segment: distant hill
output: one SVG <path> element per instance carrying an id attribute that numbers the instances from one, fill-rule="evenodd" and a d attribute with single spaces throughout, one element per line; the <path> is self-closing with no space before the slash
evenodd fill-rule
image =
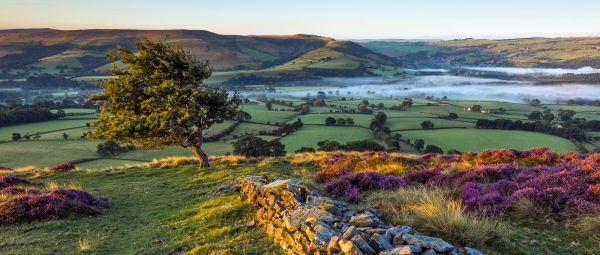
<path id="1" fill-rule="evenodd" d="M 385 55 L 395 58 L 405 65 L 415 67 L 443 67 L 460 65 L 477 66 L 503 66 L 526 67 L 569 68 L 578 68 L 588 66 L 600 68 L 600 38 L 592 37 L 582 37 L 578 38 L 530 38 L 499 40 L 482 40 L 472 39 L 426 42 L 380 41 L 361 42 L 360 45 Z"/>
<path id="2" fill-rule="evenodd" d="M 223 35 L 201 30 L 115 30 L 111 29 L 77 30 L 27 29 L 17 29 L 15 30 L 0 30 L 0 71 L 4 77 L 22 77 L 44 73 L 72 76 L 98 75 L 100 71 L 108 68 L 111 64 L 105 58 L 106 52 L 119 44 L 133 50 L 135 42 L 142 39 L 159 40 L 169 43 L 180 45 L 198 58 L 210 60 L 215 71 L 219 72 L 247 70 L 278 70 L 302 68 L 313 69 L 318 73 L 320 69 L 339 68 L 358 70 L 366 65 L 391 64 L 395 61 L 392 58 L 376 53 L 352 42 L 339 42 L 330 38 L 312 35 L 268 36 L 253 36 Z"/>

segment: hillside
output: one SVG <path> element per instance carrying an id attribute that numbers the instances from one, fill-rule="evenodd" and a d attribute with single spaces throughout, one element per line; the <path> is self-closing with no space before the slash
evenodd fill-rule
<path id="1" fill-rule="evenodd" d="M 396 66 L 396 62 L 393 58 L 369 50 L 353 42 L 332 40 L 327 42 L 323 47 L 317 48 L 307 52 L 291 60 L 276 66 L 260 70 L 248 70 L 228 72 L 215 73 L 213 79 L 220 81 L 225 81 L 235 84 L 266 84 L 294 79 L 307 79 L 319 76 L 348 77 L 370 75 L 383 70 L 395 70 Z"/>
<path id="2" fill-rule="evenodd" d="M 460 156 L 420 156 L 407 154 L 364 152 L 303 153 L 271 158 L 246 158 L 234 155 L 213 158 L 213 167 L 198 171 L 195 159 L 180 157 L 159 159 L 149 163 L 97 171 L 84 168 L 54 173 L 39 169 L 0 170 L 0 176 L 13 175 L 30 181 L 37 187 L 61 187 L 85 190 L 96 196 L 109 199 L 110 205 L 95 216 L 69 215 L 63 218 L 4 225 L 0 226 L 0 250 L 7 254 L 286 254 L 280 244 L 259 218 L 262 209 L 241 199 L 235 181 L 248 176 L 266 176 L 284 179 L 294 178 L 319 194 L 350 202 L 357 211 L 379 208 L 387 216 L 382 219 L 393 225 L 408 224 L 417 231 L 440 237 L 456 245 L 468 244 L 488 254 L 597 254 L 600 249 L 596 238 L 597 228 L 581 230 L 580 225 L 565 224 L 568 220 L 543 216 L 549 212 L 544 210 L 551 202 L 577 198 L 575 188 L 565 188 L 560 197 L 553 196 L 543 200 L 532 200 L 526 209 L 521 203 L 506 200 L 508 194 L 522 192 L 511 187 L 517 183 L 506 179 L 518 175 L 526 190 L 536 190 L 528 186 L 538 185 L 545 195 L 556 191 L 558 186 L 575 187 L 576 177 L 597 174 L 597 167 L 598 154 L 578 157 L 539 149 L 526 151 L 498 150 Z M 473 202 L 468 202 L 461 191 L 487 180 L 491 182 L 490 189 L 504 191 L 481 195 Z M 452 189 L 436 189 L 422 183 L 436 181 L 436 177 L 444 177 L 456 184 Z M 345 197 L 328 187 L 345 188 L 344 184 L 356 188 L 359 195 L 358 200 Z M 554 165 L 556 160 L 563 162 L 569 173 L 561 173 Z M 478 214 L 488 208 L 505 211 L 496 215 Z M 395 187 L 382 189 L 377 178 L 386 180 Z M 344 181 L 362 176 L 361 182 L 349 183 Z M 577 211 L 566 216 L 584 218 Z M 324 209 L 335 213 L 331 206 Z M 583 171 L 573 166 L 591 170 Z M 543 178 L 553 178 L 551 183 Z M 494 207 L 495 200 L 501 205 Z"/>
<path id="3" fill-rule="evenodd" d="M 354 70 L 365 65 L 384 64 L 392 64 L 392 59 L 370 51 L 356 44 L 348 42 L 339 42 L 329 38 L 311 35 L 269 36 L 254 36 L 222 35 L 200 30 L 78 30 L 26 29 L 24 30 L 0 30 L 0 70 L 5 78 L 19 78 L 43 73 L 58 74 L 65 76 L 78 76 L 97 75 L 110 66 L 105 57 L 107 51 L 119 44 L 132 49 L 135 42 L 142 39 L 159 40 L 179 45 L 198 58 L 210 60 L 215 71 L 220 72 L 224 71 L 257 70 L 270 69 L 266 72 L 307 68 L 318 69 L 334 69 L 341 68 Z"/>
<path id="4" fill-rule="evenodd" d="M 416 67 L 446 67 L 454 65 L 485 66 L 543 67 L 552 68 L 578 68 L 588 66 L 600 68 L 600 38 L 590 37 L 583 37 L 579 38 L 531 38 L 500 40 L 480 40 L 472 39 L 426 42 L 381 41 L 361 42 L 362 46 L 397 59 L 405 65 Z"/>

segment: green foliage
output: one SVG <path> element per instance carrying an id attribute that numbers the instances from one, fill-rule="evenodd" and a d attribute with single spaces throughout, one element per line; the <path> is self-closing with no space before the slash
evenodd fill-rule
<path id="1" fill-rule="evenodd" d="M 450 120 L 454 120 L 458 118 L 458 114 L 457 114 L 453 112 L 452 112 L 450 113 L 449 113 L 447 118 Z"/>
<path id="2" fill-rule="evenodd" d="M 357 141 L 351 141 L 347 142 L 344 148 L 345 150 L 350 151 L 385 151 L 385 147 L 374 141 L 370 140 L 361 140 Z"/>
<path id="3" fill-rule="evenodd" d="M 533 99 L 529 101 L 529 105 L 536 107 L 540 106 L 541 102 L 539 99 Z"/>
<path id="4" fill-rule="evenodd" d="M 246 135 L 239 139 L 234 143 L 234 149 L 233 153 L 238 155 L 242 155 L 247 157 L 251 157 L 270 156 L 272 157 L 285 155 L 285 146 L 278 140 L 266 141 L 259 137 L 251 135 Z"/>
<path id="5" fill-rule="evenodd" d="M 434 123 L 430 121 L 424 121 L 421 123 L 421 127 L 424 129 L 433 129 L 434 127 Z"/>
<path id="6" fill-rule="evenodd" d="M 423 139 L 416 139 L 414 142 L 414 147 L 419 150 L 422 150 L 424 147 L 425 143 Z"/>
<path id="7" fill-rule="evenodd" d="M 64 110 L 63 109 L 59 109 L 56 113 L 57 118 L 62 118 L 66 117 L 66 114 Z"/>
<path id="8" fill-rule="evenodd" d="M 325 125 L 331 126 L 332 125 L 336 125 L 336 119 L 332 117 L 327 117 L 325 120 Z"/>
<path id="9" fill-rule="evenodd" d="M 106 141 L 103 143 L 97 144 L 97 148 L 96 152 L 101 156 L 108 157 L 116 156 L 115 155 L 128 152 L 135 149 L 135 147 L 130 145 L 126 145 L 122 146 L 112 141 Z"/>
<path id="10" fill-rule="evenodd" d="M 321 151 L 339 151 L 337 150 L 346 151 L 384 151 L 386 147 L 384 147 L 378 143 L 371 140 L 365 139 L 366 140 L 348 141 L 344 146 L 337 141 L 327 140 L 318 142 L 317 145 L 319 146 L 318 150 Z"/>
<path id="11" fill-rule="evenodd" d="M 423 152 L 428 153 L 443 154 L 443 150 L 437 146 L 428 144 Z"/>
<path id="12" fill-rule="evenodd" d="M 203 132 L 215 123 L 219 123 L 235 115 L 238 102 L 237 94 L 230 96 L 226 90 L 207 86 L 202 83 L 212 74 L 208 62 L 199 62 L 185 52 L 182 48 L 149 41 L 136 43 L 137 53 L 132 52 L 123 47 L 117 48 L 121 62 L 125 65 L 125 69 L 119 69 L 115 66 L 112 71 L 115 77 L 101 85 L 104 94 L 93 98 L 105 101 L 97 121 L 92 125 L 95 129 L 92 137 L 110 140 L 120 143 L 130 143 L 142 148 L 162 148 L 175 145 L 186 147 L 201 145 Z M 117 59 L 117 54 L 108 55 L 113 61 Z"/>
<path id="13" fill-rule="evenodd" d="M 568 121 L 572 119 L 572 118 L 576 113 L 575 111 L 567 109 L 560 109 L 558 115 L 562 121 Z"/>
<path id="14" fill-rule="evenodd" d="M 541 112 L 539 111 L 533 111 L 529 114 L 528 119 L 531 120 L 541 120 L 543 116 Z"/>
<path id="15" fill-rule="evenodd" d="M 17 141 L 21 139 L 22 137 L 20 133 L 13 133 L 12 135 L 12 139 L 13 141 Z"/>

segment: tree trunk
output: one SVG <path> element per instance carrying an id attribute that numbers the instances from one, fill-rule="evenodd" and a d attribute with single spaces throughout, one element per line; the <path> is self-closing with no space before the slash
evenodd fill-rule
<path id="1" fill-rule="evenodd" d="M 209 161 L 209 159 L 205 152 L 202 150 L 201 145 L 202 147 L 202 143 L 201 141 L 196 144 L 191 146 L 191 148 L 194 153 L 200 162 L 200 167 L 202 168 L 206 168 L 210 166 Z"/>

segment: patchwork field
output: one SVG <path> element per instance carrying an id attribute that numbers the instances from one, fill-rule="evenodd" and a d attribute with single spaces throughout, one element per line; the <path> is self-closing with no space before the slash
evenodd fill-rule
<path id="1" fill-rule="evenodd" d="M 222 155 L 233 151 L 233 143 L 241 136 L 247 134 L 260 135 L 261 131 L 275 131 L 284 123 L 292 123 L 298 119 L 302 120 L 304 127 L 282 138 L 277 136 L 259 136 L 266 140 L 280 139 L 289 154 L 302 147 L 317 147 L 317 142 L 329 139 L 343 143 L 354 140 L 371 139 L 384 145 L 384 141 L 377 139 L 368 128 L 376 113 L 381 111 L 387 115 L 387 120 L 384 126 L 412 142 L 416 139 L 423 139 L 425 143 L 440 147 L 445 151 L 452 149 L 463 151 L 480 151 L 491 148 L 509 148 L 524 149 L 543 146 L 559 151 L 578 151 L 583 148 L 592 151 L 600 148 L 598 140 L 593 140 L 578 147 L 570 141 L 555 136 L 521 131 L 503 130 L 474 129 L 475 123 L 478 119 L 496 119 L 500 118 L 525 120 L 531 110 L 543 110 L 543 108 L 520 104 L 502 102 L 451 100 L 441 104 L 430 100 L 415 98 L 416 105 L 404 111 L 384 109 L 374 109 L 373 114 L 361 114 L 331 113 L 340 109 L 335 107 L 311 107 L 310 114 L 300 115 L 294 111 L 268 110 L 264 104 L 245 104 L 239 108 L 249 113 L 252 117 L 249 121 L 241 123 L 217 142 L 206 144 L 205 149 L 209 155 Z M 34 164 L 43 167 L 66 161 L 91 160 L 78 164 L 87 168 L 100 169 L 170 156 L 193 156 L 189 149 L 173 147 L 165 150 L 137 150 L 119 155 L 112 159 L 100 157 L 96 152 L 96 147 L 99 141 L 89 141 L 81 140 L 81 135 L 91 130 L 84 125 L 95 120 L 93 110 L 79 109 L 64 109 L 69 114 L 73 114 L 62 120 L 34 123 L 0 128 L 0 140 L 9 141 L 0 144 L 0 165 L 15 167 Z M 544 105 L 557 113 L 558 109 L 570 108 L 577 111 L 576 116 L 594 119 L 600 116 L 596 114 L 598 107 L 584 106 Z M 504 114 L 487 114 L 467 111 L 462 108 L 478 104 L 484 107 L 495 108 L 503 107 L 508 111 Z M 326 117 L 354 119 L 354 127 L 342 126 L 324 126 Z M 11 142 L 12 133 L 31 134 L 41 132 L 39 140 Z M 330 104 L 343 105 L 354 110 L 362 100 L 341 101 L 334 98 L 327 99 Z M 232 120 L 211 127 L 205 134 L 209 136 L 219 133 L 232 125 Z M 391 99 L 368 99 L 373 104 L 384 103 L 387 107 L 400 104 L 404 99 Z M 400 142 L 402 152 L 412 153 L 419 152 L 409 144 Z M 430 120 L 434 125 L 434 130 L 422 130 L 421 123 Z M 294 101 L 298 106 L 303 100 L 288 96 L 281 96 L 276 99 Z M 458 113 L 458 119 L 453 120 L 442 119 L 451 112 Z M 588 137 L 600 136 L 597 132 L 587 132 Z M 273 109 L 287 109 L 289 108 L 273 104 Z M 70 137 L 64 141 L 63 132 Z"/>
<path id="2" fill-rule="evenodd" d="M 442 130 L 424 130 L 399 132 L 403 138 L 407 138 L 413 141 L 416 139 L 424 139 L 425 143 L 435 145 L 446 151 L 450 149 L 455 149 L 461 151 L 473 151 L 477 152 L 494 148 L 511 148 L 524 150 L 536 147 L 547 147 L 552 150 L 562 152 L 573 151 L 577 151 L 577 147 L 570 141 L 559 137 L 543 134 L 524 131 L 506 130 L 458 129 L 446 129 Z"/>
<path id="3" fill-rule="evenodd" d="M 343 143 L 355 140 L 372 139 L 373 137 L 369 129 L 357 127 L 339 127 L 331 126 L 333 127 L 319 126 L 305 126 L 300 130 L 281 139 L 281 142 L 285 145 L 286 151 L 293 152 L 303 147 L 308 147 L 317 148 L 317 142 L 325 140 L 334 140 Z"/>
<path id="4" fill-rule="evenodd" d="M 21 125 L 4 127 L 0 127 L 0 141 L 4 141 L 11 140 L 12 133 L 20 133 L 21 135 L 30 134 L 34 134 L 38 132 L 42 133 L 47 132 L 51 132 L 57 130 L 85 127 L 87 123 L 94 121 L 92 120 L 87 120 L 58 120 L 26 124 Z"/>

